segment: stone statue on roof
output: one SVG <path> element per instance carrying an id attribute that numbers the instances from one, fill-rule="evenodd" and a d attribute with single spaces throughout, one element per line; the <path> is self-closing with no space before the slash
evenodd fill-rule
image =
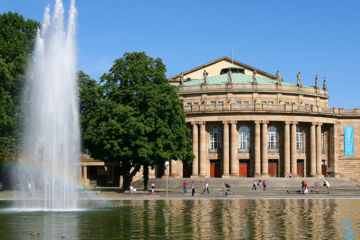
<path id="1" fill-rule="evenodd" d="M 230 69 L 228 72 L 228 78 L 227 81 L 228 79 L 228 84 L 232 84 L 232 72 Z"/>
<path id="2" fill-rule="evenodd" d="M 281 75 L 279 69 L 276 74 L 277 84 L 280 85 L 281 85 Z"/>
<path id="3" fill-rule="evenodd" d="M 315 88 L 318 89 L 319 88 L 318 83 L 318 75 L 316 75 L 315 78 Z"/>
<path id="4" fill-rule="evenodd" d="M 204 85 L 207 84 L 207 80 L 208 72 L 207 73 L 205 69 L 204 68 L 203 77 L 203 83 Z"/>
<path id="5" fill-rule="evenodd" d="M 327 86 L 326 77 L 324 77 L 323 80 L 323 90 L 327 90 Z"/>
<path id="6" fill-rule="evenodd" d="M 183 86 L 184 81 L 184 77 L 183 73 L 181 73 L 180 78 L 180 85 Z"/>
<path id="7" fill-rule="evenodd" d="M 297 77 L 297 84 L 298 86 L 302 86 L 301 83 L 301 74 L 302 73 L 298 72 Z"/>
<path id="8" fill-rule="evenodd" d="M 253 73 L 253 84 L 257 84 L 257 73 L 255 70 Z"/>

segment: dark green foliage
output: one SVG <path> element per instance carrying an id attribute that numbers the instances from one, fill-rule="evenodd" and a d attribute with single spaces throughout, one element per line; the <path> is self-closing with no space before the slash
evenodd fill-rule
<path id="1" fill-rule="evenodd" d="M 32 20 L 26 20 L 20 15 L 11 12 L 0 15 L 0 169 L 2 161 L 10 161 L 14 158 L 18 145 L 21 114 L 20 107 L 22 87 L 24 82 L 26 69 L 26 64 L 31 52 L 39 23 Z M 1 170 L 0 172 L 0 182 L 1 180 Z"/>
<path id="2" fill-rule="evenodd" d="M 186 127 L 183 104 L 177 93 L 177 89 L 169 84 L 165 76 L 166 67 L 159 58 L 155 59 L 149 57 L 143 52 L 125 53 L 122 59 L 116 59 L 108 74 L 104 74 L 101 78 L 103 97 L 89 122 L 88 128 L 84 136 L 85 141 L 91 143 L 93 147 L 91 151 L 95 157 L 108 161 L 120 161 L 121 171 L 124 181 L 124 188 L 128 187 L 134 175 L 139 171 L 141 166 L 157 167 L 163 167 L 165 162 L 174 159 L 181 159 L 189 164 L 193 158 L 188 131 Z"/>

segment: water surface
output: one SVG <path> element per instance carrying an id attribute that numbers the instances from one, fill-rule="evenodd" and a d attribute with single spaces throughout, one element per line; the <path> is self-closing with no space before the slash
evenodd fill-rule
<path id="1" fill-rule="evenodd" d="M 227 200 L 151 200 L 115 201 L 100 205 L 96 201 L 83 203 L 80 211 L 69 212 L 29 211 L 12 210 L 10 202 L 0 202 L 0 239 L 62 239 L 91 239 L 214 239 L 336 239 L 360 239 L 360 200 L 352 200 L 330 199 L 325 200 L 317 199 L 253 200 L 231 199 Z M 28 232 L 41 232 L 36 236 L 30 236 Z"/>

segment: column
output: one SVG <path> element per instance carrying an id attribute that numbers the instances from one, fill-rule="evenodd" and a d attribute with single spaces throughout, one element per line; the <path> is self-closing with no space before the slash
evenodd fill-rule
<path id="1" fill-rule="evenodd" d="M 177 161 L 173 160 L 171 160 L 170 163 L 170 176 L 172 177 L 176 177 L 178 176 Z"/>
<path id="2" fill-rule="evenodd" d="M 231 121 L 231 176 L 239 177 L 239 161 L 237 157 L 238 149 L 238 140 L 237 142 L 238 136 L 237 125 L 237 121 Z"/>
<path id="3" fill-rule="evenodd" d="M 87 170 L 87 166 L 84 166 L 83 169 L 83 180 L 84 186 L 88 186 Z"/>
<path id="4" fill-rule="evenodd" d="M 289 122 L 285 122 L 284 129 L 284 166 L 284 173 L 285 177 L 288 177 L 290 174 L 290 127 Z"/>
<path id="5" fill-rule="evenodd" d="M 316 177 L 317 173 L 316 175 L 316 129 L 315 131 L 316 126 L 314 122 L 313 122 L 311 126 L 311 130 L 310 135 L 311 140 L 310 142 L 311 146 L 310 152 L 311 156 L 310 174 L 312 177 Z"/>
<path id="6" fill-rule="evenodd" d="M 260 177 L 261 175 L 260 155 L 260 148 L 261 144 L 260 133 L 260 121 L 255 121 L 255 145 L 254 143 L 255 151 L 255 172 L 254 177 Z"/>
<path id="7" fill-rule="evenodd" d="M 193 130 L 192 135 L 193 133 L 192 145 L 193 149 L 193 153 L 195 156 L 192 165 L 192 176 L 190 177 L 198 177 L 198 168 L 199 164 L 198 149 L 198 129 L 197 122 L 192 122 Z"/>
<path id="8" fill-rule="evenodd" d="M 293 177 L 297 176 L 297 158 L 296 141 L 296 132 L 297 122 L 292 122 L 291 131 L 291 173 Z"/>
<path id="9" fill-rule="evenodd" d="M 200 176 L 202 177 L 206 177 L 206 172 L 207 174 L 206 167 L 206 155 L 207 157 L 206 150 L 206 138 L 205 140 L 206 132 L 205 128 L 206 126 L 206 122 L 200 122 Z"/>
<path id="10" fill-rule="evenodd" d="M 317 172 L 317 176 L 319 177 L 323 177 L 322 172 L 322 159 L 321 142 L 321 133 L 322 123 L 318 123 L 317 126 L 316 143 L 316 153 L 317 159 L 316 157 Z"/>
<path id="11" fill-rule="evenodd" d="M 268 124 L 267 126 L 268 122 L 267 121 L 263 121 L 262 128 L 262 144 L 262 175 L 263 177 L 267 177 L 269 176 L 268 171 Z"/>
<path id="12" fill-rule="evenodd" d="M 229 175 L 229 126 L 227 121 L 223 121 L 223 130 L 224 134 L 223 139 L 223 172 L 222 177 L 228 177 Z"/>

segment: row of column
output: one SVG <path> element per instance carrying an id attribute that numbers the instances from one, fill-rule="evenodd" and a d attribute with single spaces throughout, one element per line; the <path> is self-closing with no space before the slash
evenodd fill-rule
<path id="1" fill-rule="evenodd" d="M 238 149 L 238 140 L 237 121 L 223 121 L 223 177 L 235 176 L 239 176 L 239 161 L 237 157 Z M 268 138 L 268 121 L 255 121 L 255 133 L 254 156 L 255 177 L 268 177 Z M 207 173 L 206 169 L 207 165 L 206 152 L 206 122 L 192 122 L 193 130 L 193 153 L 195 156 L 192 168 L 192 177 L 205 177 Z M 298 122 L 284 122 L 284 176 L 297 176 L 297 160 L 296 131 Z M 322 123 L 311 123 L 310 139 L 311 150 L 310 159 L 311 163 L 310 170 L 310 175 L 314 177 L 322 175 L 321 131 Z M 199 159 L 198 138 L 198 125 L 200 125 L 200 157 Z M 229 139 L 231 140 L 231 149 L 229 154 Z M 229 127 L 231 131 L 230 139 L 229 137 Z"/>

